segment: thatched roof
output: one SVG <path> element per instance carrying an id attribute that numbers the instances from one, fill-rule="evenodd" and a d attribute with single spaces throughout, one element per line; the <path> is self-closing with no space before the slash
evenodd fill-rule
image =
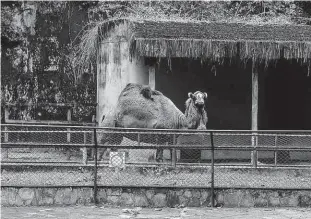
<path id="1" fill-rule="evenodd" d="M 179 21 L 151 21 L 145 20 L 141 21 L 125 20 L 121 20 L 126 22 L 131 31 L 131 54 L 136 55 L 150 57 L 165 57 L 169 58 L 176 57 L 182 57 L 197 58 L 211 60 L 219 60 L 225 57 L 231 58 L 238 57 L 243 60 L 248 59 L 252 59 L 256 61 L 263 61 L 267 64 L 270 60 L 276 60 L 281 58 L 290 59 L 297 59 L 304 63 L 310 61 L 311 57 L 311 26 L 305 25 L 284 25 L 266 24 L 260 25 L 256 24 L 232 23 L 185 22 Z M 116 24 L 120 22 L 113 22 Z"/>

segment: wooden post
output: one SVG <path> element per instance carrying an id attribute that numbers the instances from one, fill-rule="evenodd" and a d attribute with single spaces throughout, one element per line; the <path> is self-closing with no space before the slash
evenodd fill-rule
<path id="1" fill-rule="evenodd" d="M 97 189 L 97 170 L 98 166 L 97 153 L 97 132 L 95 127 L 93 131 L 95 133 L 93 134 L 94 140 L 94 144 L 95 158 L 94 175 L 94 190 L 92 191 L 94 191 L 93 195 L 94 193 L 94 200 L 95 204 L 98 204 L 97 193 L 98 192 Z"/>
<path id="2" fill-rule="evenodd" d="M 70 143 L 71 139 L 71 132 L 70 134 L 71 129 L 69 128 L 67 128 L 67 143 Z M 67 160 L 70 160 L 71 154 L 70 148 L 67 146 L 66 146 L 65 150 L 67 154 Z M 70 122 L 71 122 L 71 109 L 69 108 L 67 112 L 67 121 Z"/>
<path id="3" fill-rule="evenodd" d="M 93 115 L 92 120 L 92 124 L 93 122 L 95 127 L 96 126 L 96 122 L 95 115 Z M 95 152 L 92 148 L 91 150 L 91 158 L 93 158 L 95 154 Z M 91 139 L 91 143 L 94 144 L 94 136 L 92 133 Z"/>
<path id="4" fill-rule="evenodd" d="M 5 117 L 4 120 L 6 124 L 9 118 L 9 110 L 6 106 L 5 109 Z M 7 131 L 4 135 L 4 142 L 8 142 L 8 138 L 9 140 L 8 135 Z M 8 129 L 7 125 L 6 127 L 5 125 L 5 131 L 9 130 Z"/>
<path id="5" fill-rule="evenodd" d="M 171 149 L 171 153 L 172 165 L 174 167 L 176 167 L 177 156 L 176 155 L 176 148 L 172 148 L 174 149 Z M 174 133 L 173 138 L 173 144 L 175 147 L 176 141 L 176 136 Z"/>
<path id="6" fill-rule="evenodd" d="M 277 151 L 274 151 L 274 166 L 277 166 Z M 276 134 L 275 137 L 274 146 L 277 146 L 278 137 Z"/>
<path id="7" fill-rule="evenodd" d="M 99 52 L 97 54 L 97 62 L 96 79 L 96 97 L 96 104 L 97 102 L 96 109 L 96 115 L 97 121 L 100 121 L 100 113 L 99 100 L 99 96 L 100 82 L 101 84 L 100 80 L 101 64 L 101 56 L 102 52 L 101 47 L 102 47 L 100 43 L 97 44 L 98 50 Z M 93 123 L 93 119 L 92 117 L 92 121 Z M 92 149 L 91 151 L 93 151 Z M 94 120 L 95 122 L 95 119 Z"/>
<path id="8" fill-rule="evenodd" d="M 153 66 L 149 66 L 148 72 L 149 70 L 149 84 L 150 88 L 154 90 L 155 88 L 155 66 L 151 65 Z M 157 148 L 155 156 L 157 160 L 157 156 L 160 150 L 158 149 Z"/>
<path id="9" fill-rule="evenodd" d="M 257 69 L 255 64 L 255 60 L 253 58 L 252 63 L 252 121 L 251 128 L 253 131 L 257 131 L 258 129 L 258 69 Z M 253 149 L 251 156 L 252 163 L 254 167 L 257 167 L 257 157 L 258 159 L 257 153 L 257 149 L 256 151 L 258 137 L 256 132 L 254 132 L 252 136 L 252 146 L 254 147 L 254 151 Z"/>
<path id="10" fill-rule="evenodd" d="M 1 157 L 1 159 L 5 159 L 8 158 L 8 148 L 2 148 Z M 6 106 L 5 108 L 5 114 L 4 121 L 6 124 L 9 118 L 9 110 Z M 9 138 L 9 133 L 5 132 L 4 135 L 4 142 L 8 142 Z M 8 127 L 6 125 L 4 128 L 5 131 L 8 131 Z"/>
<path id="11" fill-rule="evenodd" d="M 86 165 L 87 163 L 87 149 L 88 148 L 84 147 L 82 149 L 82 154 L 83 164 Z M 83 134 L 84 134 L 84 146 L 87 142 L 87 134 L 85 130 Z"/>
<path id="12" fill-rule="evenodd" d="M 71 109 L 69 108 L 67 112 L 67 121 L 70 122 L 71 122 Z M 71 137 L 70 128 L 67 128 L 68 133 L 67 134 L 67 142 L 70 143 L 71 139 Z"/>
<path id="13" fill-rule="evenodd" d="M 155 68 L 154 66 L 150 66 L 149 69 L 149 86 L 152 88 L 150 89 L 155 89 Z"/>
<path id="14" fill-rule="evenodd" d="M 214 188 L 215 181 L 214 178 L 214 167 L 215 163 L 214 156 L 214 145 L 213 132 L 210 132 L 211 146 L 211 206 L 212 208 L 215 207 L 215 203 Z"/>

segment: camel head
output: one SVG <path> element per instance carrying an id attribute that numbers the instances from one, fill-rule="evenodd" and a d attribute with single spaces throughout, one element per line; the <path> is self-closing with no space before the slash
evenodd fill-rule
<path id="1" fill-rule="evenodd" d="M 188 99 L 186 102 L 186 110 L 185 115 L 188 119 L 189 120 L 189 124 L 188 128 L 195 129 L 206 129 L 207 122 L 208 118 L 207 117 L 207 113 L 205 109 L 208 95 L 204 92 L 197 91 L 194 93 L 188 93 Z"/>
<path id="2" fill-rule="evenodd" d="M 194 104 L 195 104 L 195 106 L 199 108 L 203 108 L 204 107 L 208 96 L 206 92 L 204 92 L 196 91 L 195 93 L 191 93 L 191 92 L 188 93 L 188 97 L 192 99 Z"/>

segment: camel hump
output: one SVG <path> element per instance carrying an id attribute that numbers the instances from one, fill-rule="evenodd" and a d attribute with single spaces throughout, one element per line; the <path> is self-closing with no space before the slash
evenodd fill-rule
<path id="1" fill-rule="evenodd" d="M 143 86 L 141 89 L 140 93 L 146 98 L 149 99 L 153 99 L 152 96 L 153 95 L 162 95 L 162 93 L 158 91 L 154 90 L 153 90 L 148 86 Z"/>
<path id="2" fill-rule="evenodd" d="M 152 89 L 148 86 L 143 86 L 141 89 L 140 93 L 146 98 L 149 99 L 151 99 L 152 93 Z"/>

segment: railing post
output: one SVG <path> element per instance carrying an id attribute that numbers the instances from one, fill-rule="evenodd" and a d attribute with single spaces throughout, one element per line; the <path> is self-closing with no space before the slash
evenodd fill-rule
<path id="1" fill-rule="evenodd" d="M 96 204 L 98 204 L 97 193 L 97 170 L 98 166 L 97 153 L 97 148 L 98 150 L 97 143 L 97 137 L 96 128 L 94 128 L 94 153 L 95 157 L 94 160 L 95 158 L 94 166 L 95 164 L 94 169 L 94 191 L 93 196 L 95 205 Z"/>
<path id="2" fill-rule="evenodd" d="M 176 167 L 176 159 L 177 161 L 176 154 L 176 149 L 175 146 L 172 150 L 171 148 L 172 153 L 171 154 L 172 162 L 172 166 L 175 167 Z M 176 136 L 177 135 L 173 134 L 173 143 L 174 147 L 176 143 Z"/>
<path id="3" fill-rule="evenodd" d="M 83 164 L 86 165 L 87 163 L 87 149 L 88 148 L 84 147 L 82 149 L 82 154 Z M 84 141 L 84 145 L 86 145 L 87 141 L 87 133 L 85 130 L 83 134 L 84 134 L 84 139 L 83 137 Z"/>
<path id="4" fill-rule="evenodd" d="M 277 151 L 274 151 L 274 165 L 277 166 L 277 153 L 278 155 Z M 276 134 L 275 137 L 274 146 L 277 146 L 278 137 Z"/>
<path id="5" fill-rule="evenodd" d="M 93 122 L 95 127 L 96 125 L 95 115 L 93 115 L 92 120 L 92 124 Z M 92 159 L 94 156 L 94 151 L 95 150 L 91 149 L 91 155 L 90 155 Z M 93 144 L 94 140 L 94 135 L 91 135 L 91 141 Z"/>
<path id="6" fill-rule="evenodd" d="M 71 109 L 69 108 L 67 112 L 67 120 L 69 124 L 71 121 Z M 70 143 L 71 139 L 71 137 L 70 128 L 67 128 L 68 133 L 67 134 L 67 142 Z"/>
<path id="7" fill-rule="evenodd" d="M 67 143 L 70 143 L 71 141 L 71 132 L 70 134 L 71 129 L 69 128 L 67 128 Z M 67 160 L 70 160 L 71 156 L 71 151 L 69 147 L 68 149 L 68 145 L 65 149 L 65 150 L 67 154 Z M 71 111 L 70 107 L 67 111 L 67 118 L 68 124 L 71 120 Z"/>
<path id="8" fill-rule="evenodd" d="M 215 207 L 215 203 L 214 188 L 214 144 L 213 133 L 211 130 L 210 134 L 211 144 L 211 206 L 212 208 Z"/>
<path id="9" fill-rule="evenodd" d="M 1 159 L 7 159 L 8 157 L 8 150 L 10 149 L 6 148 L 0 148 L 2 149 L 1 154 Z M 4 142 L 8 142 L 9 138 L 8 128 L 6 125 L 4 128 L 5 133 L 4 134 Z M 9 118 L 9 110 L 6 106 L 5 109 L 5 116 L 4 120 L 6 124 L 7 122 L 7 121 Z"/>
<path id="10" fill-rule="evenodd" d="M 258 65 L 257 67 L 256 62 L 253 58 L 252 63 L 252 99 L 251 124 L 251 130 L 256 132 L 258 129 L 258 98 L 259 94 L 258 79 Z M 251 160 L 254 168 L 255 167 L 256 169 L 257 165 L 257 152 L 256 148 L 257 144 L 257 136 L 258 135 L 254 136 L 255 133 L 252 133 L 252 145 L 254 148 L 254 149 L 251 153 Z"/>
<path id="11" fill-rule="evenodd" d="M 253 132 L 252 137 L 252 144 L 253 150 L 251 154 L 253 156 L 251 157 L 252 163 L 254 168 L 257 168 L 258 157 L 256 147 L 257 147 L 258 139 L 257 134 L 254 134 Z"/>

